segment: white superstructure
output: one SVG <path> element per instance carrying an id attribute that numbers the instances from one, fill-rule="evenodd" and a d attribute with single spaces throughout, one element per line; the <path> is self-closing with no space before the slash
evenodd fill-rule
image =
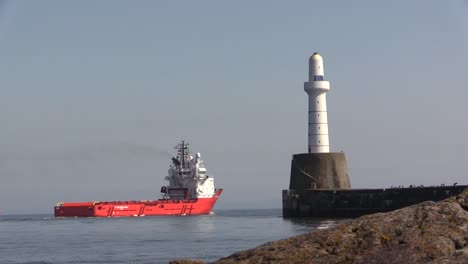
<path id="1" fill-rule="evenodd" d="M 188 148 L 188 144 L 183 141 L 175 147 L 178 151 L 177 157 L 172 158 L 173 163 L 170 167 L 168 173 L 169 174 L 165 179 L 169 181 L 169 185 L 162 187 L 161 192 L 165 194 L 165 198 L 174 199 L 184 199 L 207 198 L 213 197 L 215 193 L 214 179 L 208 175 L 200 153 L 196 153 L 195 157 L 191 156 Z"/>
<path id="2" fill-rule="evenodd" d="M 329 153 L 328 119 L 327 118 L 326 94 L 330 88 L 329 82 L 324 80 L 323 58 L 318 53 L 314 53 L 309 60 L 309 81 L 304 83 L 304 89 L 309 98 L 308 125 L 308 153 Z"/>

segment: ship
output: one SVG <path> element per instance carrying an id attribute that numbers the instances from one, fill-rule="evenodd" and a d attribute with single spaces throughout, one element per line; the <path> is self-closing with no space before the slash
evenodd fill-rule
<path id="1" fill-rule="evenodd" d="M 213 177 L 209 176 L 199 152 L 192 156 L 189 150 L 189 144 L 183 141 L 174 148 L 177 150 L 177 156 L 172 158 L 172 162 L 168 171 L 168 175 L 164 178 L 169 184 L 160 188 L 161 198 L 156 200 L 106 201 L 72 202 L 59 202 L 54 208 L 54 213 L 55 217 L 131 217 L 154 216 L 174 216 L 197 215 L 210 214 L 223 189 L 215 189 L 214 181 Z"/>

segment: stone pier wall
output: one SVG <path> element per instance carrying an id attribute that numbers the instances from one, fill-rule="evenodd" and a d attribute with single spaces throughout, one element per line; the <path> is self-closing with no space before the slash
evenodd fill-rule
<path id="1" fill-rule="evenodd" d="M 294 190 L 283 190 L 283 217 L 357 217 L 367 214 L 391 211 L 426 201 L 439 201 L 452 196 L 460 194 L 468 185 L 461 185 L 459 186 L 416 187 L 410 188 L 372 189 L 324 190 L 305 190 L 301 192 L 297 192 Z"/>

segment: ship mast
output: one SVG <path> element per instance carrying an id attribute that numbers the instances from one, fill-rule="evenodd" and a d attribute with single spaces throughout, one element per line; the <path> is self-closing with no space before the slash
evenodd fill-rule
<path id="1" fill-rule="evenodd" d="M 185 169 L 186 165 L 186 155 L 188 155 L 188 145 L 190 145 L 186 143 L 182 140 L 180 144 L 179 144 L 175 147 L 174 148 L 178 150 L 178 153 L 180 157 L 181 167 L 181 169 Z"/>

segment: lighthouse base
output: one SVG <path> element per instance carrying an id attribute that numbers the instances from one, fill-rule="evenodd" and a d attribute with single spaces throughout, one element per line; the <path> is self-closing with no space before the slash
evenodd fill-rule
<path id="1" fill-rule="evenodd" d="M 314 153 L 294 154 L 291 163 L 291 172 L 289 189 L 293 189 L 298 193 L 303 193 L 304 190 L 317 189 L 348 189 L 351 187 L 349 178 L 346 158 L 343 152 L 337 153 Z"/>
<path id="2" fill-rule="evenodd" d="M 290 184 L 289 189 L 282 192 L 283 214 L 284 218 L 301 217 L 318 217 L 333 218 L 340 217 L 351 218 L 373 213 L 390 211 L 426 201 L 439 201 L 458 194 L 468 187 L 468 185 L 438 186 L 425 187 L 421 186 L 411 186 L 407 188 L 373 189 L 351 189 L 345 157 L 345 153 L 313 153 L 309 154 L 299 154 L 293 155 L 291 166 Z"/>
<path id="3" fill-rule="evenodd" d="M 289 190 L 283 191 L 283 215 L 286 217 L 298 216 L 298 207 L 309 206 L 306 204 L 297 205 L 303 201 L 300 197 L 304 197 L 307 192 L 314 190 L 326 190 L 347 189 L 351 188 L 348 172 L 346 157 L 342 151 L 337 153 L 306 153 L 293 155 L 291 163 L 291 169 Z"/>

